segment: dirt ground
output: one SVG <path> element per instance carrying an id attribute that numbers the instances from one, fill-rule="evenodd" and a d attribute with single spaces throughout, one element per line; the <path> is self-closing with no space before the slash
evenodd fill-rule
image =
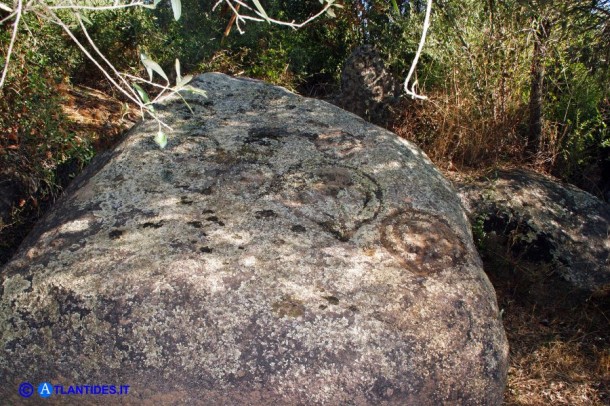
<path id="1" fill-rule="evenodd" d="M 510 364 L 505 401 L 506 405 L 610 405 L 610 298 L 608 294 L 593 295 L 575 289 L 556 275 L 549 266 L 530 263 L 514 256 L 509 248 L 491 238 L 486 238 L 480 249 L 486 271 L 496 290 L 510 347 Z"/>

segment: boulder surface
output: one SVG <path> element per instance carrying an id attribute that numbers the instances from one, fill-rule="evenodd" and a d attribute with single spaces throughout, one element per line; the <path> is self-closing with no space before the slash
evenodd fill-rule
<path id="1" fill-rule="evenodd" d="M 192 84 L 207 91 L 207 98 L 191 93 L 183 93 L 193 113 L 175 96 L 154 107 L 174 131 L 164 150 L 152 142 L 158 124 L 151 120 L 139 123 L 116 149 L 95 160 L 30 234 L 15 257 L 3 268 L 0 295 L 0 397 L 10 404 L 24 402 L 16 391 L 21 381 L 62 385 L 109 384 L 130 385 L 129 395 L 112 397 L 62 397 L 62 403 L 254 405 L 279 404 L 380 405 L 501 404 L 507 371 L 507 344 L 493 289 L 485 275 L 456 192 L 418 147 L 326 102 L 304 98 L 262 82 L 209 73 L 197 77 Z"/>
<path id="2" fill-rule="evenodd" d="M 610 205 L 590 194 L 569 184 L 563 184 L 547 176 L 526 170 L 517 169 L 497 171 L 497 175 L 462 185 L 459 193 L 474 222 L 481 221 L 485 231 L 508 237 L 508 245 L 525 260 L 550 264 L 553 270 L 577 288 L 598 293 L 610 291 Z"/>

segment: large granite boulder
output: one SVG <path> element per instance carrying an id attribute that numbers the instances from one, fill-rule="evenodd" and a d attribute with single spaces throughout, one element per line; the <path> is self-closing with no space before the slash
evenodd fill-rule
<path id="1" fill-rule="evenodd" d="M 503 237 L 515 254 L 528 261 L 548 264 L 558 274 L 575 287 L 597 293 L 610 292 L 610 205 L 590 194 L 569 184 L 563 184 L 549 177 L 527 170 L 500 170 L 494 175 L 463 184 L 460 188 L 460 195 L 474 223 L 480 223 L 484 232 Z"/>
<path id="2" fill-rule="evenodd" d="M 129 396 L 111 398 L 112 402 L 161 404 L 252 405 L 280 404 L 377 405 L 501 404 L 506 375 L 507 345 L 493 289 L 482 269 L 457 193 L 422 152 L 413 145 L 330 104 L 301 97 L 263 82 L 205 73 L 192 83 L 208 92 L 208 98 L 184 93 L 194 114 L 175 96 L 155 108 L 175 130 L 165 150 L 152 142 L 158 126 L 153 120 L 138 124 L 115 150 L 94 162 L 39 224 L 1 273 L 0 308 L 0 397 L 10 404 L 22 401 L 16 390 L 21 382 L 50 382 L 57 385 L 100 384 L 130 385 Z M 61 401 L 80 405 L 104 401 L 94 396 L 63 397 Z"/>

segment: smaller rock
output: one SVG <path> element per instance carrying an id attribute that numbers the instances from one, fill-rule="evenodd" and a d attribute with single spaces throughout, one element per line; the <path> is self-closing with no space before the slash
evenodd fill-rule
<path id="1" fill-rule="evenodd" d="M 392 76 L 385 68 L 383 59 L 372 45 L 363 45 L 356 48 L 347 59 L 342 72 L 341 85 L 341 94 L 335 99 L 334 104 L 363 118 L 368 121 L 380 125 L 384 125 L 388 119 L 389 107 L 399 93 L 397 83 Z"/>
<path id="2" fill-rule="evenodd" d="M 459 186 L 459 194 L 473 224 L 482 220 L 485 233 L 493 232 L 509 237 L 509 244 L 522 258 L 534 262 L 549 263 L 556 272 L 576 287 L 594 292 L 610 292 L 610 206 L 594 196 L 571 185 L 560 183 L 553 178 L 525 170 L 497 171 L 497 177 L 487 178 Z"/>

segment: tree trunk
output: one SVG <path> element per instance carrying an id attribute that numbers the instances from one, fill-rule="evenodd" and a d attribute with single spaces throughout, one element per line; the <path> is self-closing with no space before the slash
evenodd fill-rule
<path id="1" fill-rule="evenodd" d="M 539 152 L 541 140 L 543 123 L 543 98 L 544 78 L 545 72 L 544 61 L 546 54 L 546 43 L 549 36 L 550 25 L 548 20 L 543 20 L 539 25 L 534 35 L 534 47 L 531 68 L 531 79 L 529 109 L 529 129 L 526 148 L 527 152 L 530 157 L 534 156 Z"/>

